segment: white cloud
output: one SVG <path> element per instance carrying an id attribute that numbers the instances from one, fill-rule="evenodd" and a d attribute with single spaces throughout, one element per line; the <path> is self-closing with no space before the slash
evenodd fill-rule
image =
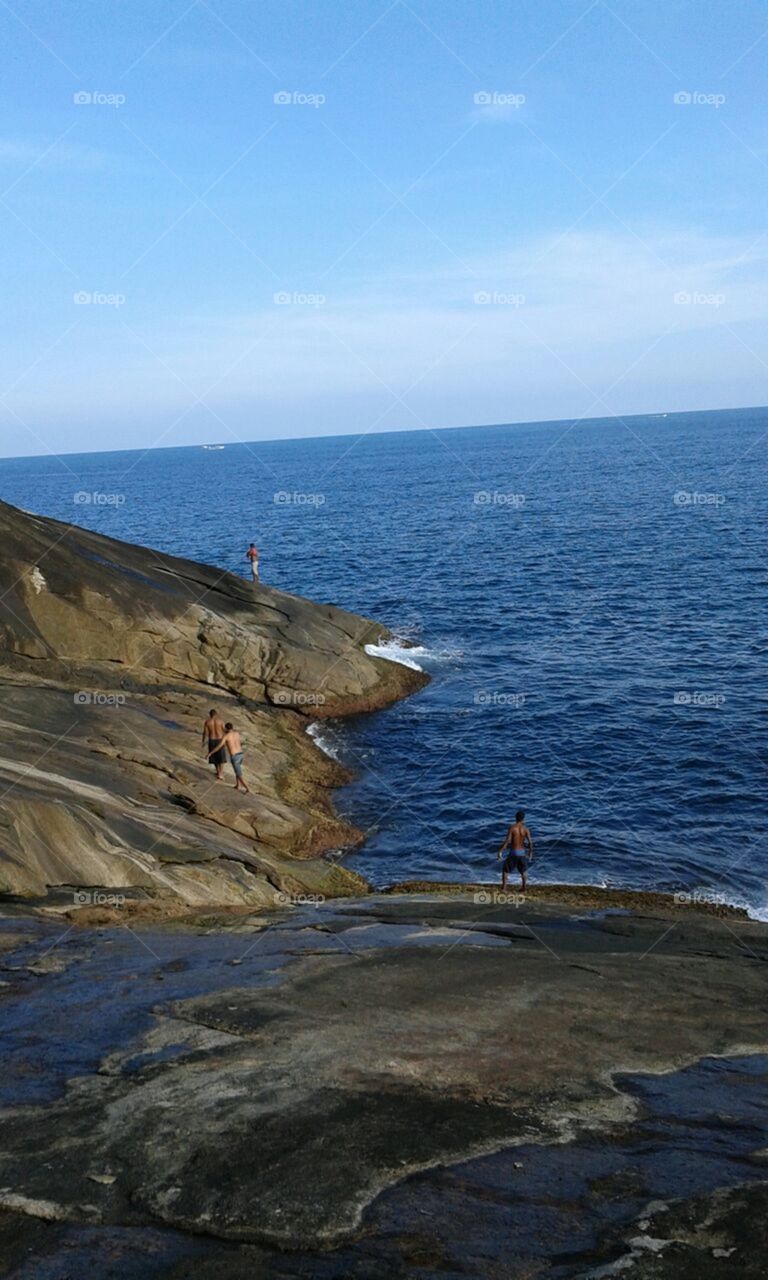
<path id="1" fill-rule="evenodd" d="M 42 166 L 47 168 L 88 170 L 102 167 L 108 157 L 102 152 L 95 148 L 63 141 L 51 146 L 51 140 L 40 142 L 18 139 L 0 138 L 0 165 L 23 167 Z"/>
<path id="2" fill-rule="evenodd" d="M 262 308 L 258 313 L 192 318 L 184 324 L 184 341 L 176 353 L 191 378 L 203 363 L 211 373 L 258 338 L 258 348 L 231 375 L 230 384 L 276 389 L 287 381 L 289 395 L 313 387 L 327 391 L 374 384 L 377 376 L 391 386 L 403 387 L 421 375 L 433 361 L 440 361 L 442 378 L 457 385 L 480 366 L 491 376 L 503 379 L 511 361 L 521 359 L 532 378 L 557 355 L 585 351 L 609 368 L 618 344 L 642 346 L 668 330 L 684 333 L 763 319 L 768 311 L 768 255 L 751 248 L 751 240 L 708 236 L 701 232 L 573 232 L 539 239 L 469 262 L 470 272 L 457 265 L 439 272 L 366 278 L 335 288 L 330 280 L 325 286 L 327 302 L 319 307 L 296 305 Z M 248 371 L 258 367 L 258 382 Z"/>
<path id="3" fill-rule="evenodd" d="M 645 227 L 635 231 L 572 231 L 530 239 L 494 253 L 432 271 L 375 275 L 322 284 L 325 303 L 274 305 L 270 291 L 256 309 L 227 313 L 164 314 L 127 312 L 112 318 L 93 308 L 77 318 L 77 329 L 46 357 L 8 402 L 24 416 L 87 417 L 146 424 L 170 423 L 201 395 L 240 438 L 363 429 L 378 421 L 383 428 L 551 418 L 764 401 L 765 370 L 733 333 L 734 328 L 759 355 L 757 328 L 768 312 L 768 250 L 756 237 L 720 237 L 695 229 L 683 231 Z M 184 419 L 166 444 L 189 439 L 192 419 Z M 317 280 L 293 281 L 298 296 L 318 292 Z M 121 326 L 123 317 L 158 358 Z M 4 381 L 11 386 L 17 372 L 8 365 Z M 210 439 L 214 420 L 199 429 Z M 491 300 L 474 302 L 480 292 Z"/>

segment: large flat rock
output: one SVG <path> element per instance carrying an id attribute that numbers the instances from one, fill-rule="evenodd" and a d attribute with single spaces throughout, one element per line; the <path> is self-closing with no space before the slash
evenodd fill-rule
<path id="1" fill-rule="evenodd" d="M 572 912 L 551 902 L 478 906 L 470 900 L 370 898 L 277 917 L 241 918 L 224 930 L 205 923 L 150 932 L 78 931 L 53 945 L 70 963 L 47 975 L 34 957 L 48 945 L 48 925 L 37 925 L 26 955 L 26 1035 L 51 1044 L 45 1083 L 30 1077 L 13 1010 L 22 993 L 4 997 L 7 1110 L 0 1111 L 0 1201 L 10 1211 L 86 1226 L 143 1229 L 151 1225 L 259 1248 L 266 1275 L 285 1274 L 268 1250 L 372 1250 L 370 1225 L 418 1211 L 405 1179 L 480 1160 L 452 1209 L 457 1182 L 423 1184 L 432 1223 L 429 1275 L 455 1274 L 436 1264 L 440 1214 L 477 1216 L 477 1178 L 499 1181 L 494 1159 L 556 1148 L 582 1150 L 584 1142 L 629 1143 L 641 1112 L 629 1076 L 684 1072 L 706 1058 L 765 1054 L 768 926 L 685 913 Z M 746 1180 L 764 1177 L 758 1149 L 765 1146 L 765 1091 L 754 1073 L 751 1086 L 763 1100 L 763 1127 L 724 1095 L 711 1137 Z M 606 1231 L 618 1216 L 607 1207 L 635 1185 L 607 1171 L 590 1192 Z M 399 1188 L 400 1208 L 378 1209 Z M 548 1271 L 478 1271 L 520 1277 Z M 712 1167 L 712 1188 L 727 1175 Z M 400 1275 L 393 1261 L 379 1275 Z M 643 1203 L 636 1188 L 628 1202 Z"/>

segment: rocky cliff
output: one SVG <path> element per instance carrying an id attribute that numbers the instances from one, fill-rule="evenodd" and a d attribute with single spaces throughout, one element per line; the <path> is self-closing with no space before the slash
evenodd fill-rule
<path id="1" fill-rule="evenodd" d="M 133 909 L 167 911 L 204 903 L 225 906 L 272 904 L 276 894 L 309 891 L 330 895 L 361 890 L 361 880 L 322 855 L 359 840 L 361 834 L 334 815 L 328 792 L 348 778 L 344 770 L 318 750 L 306 733 L 308 720 L 378 709 L 420 688 L 427 678 L 421 673 L 367 654 L 365 646 L 387 635 L 385 628 L 365 618 L 242 580 L 215 568 L 114 540 L 0 504 L 0 676 L 4 697 L 4 744 L 0 752 L 0 893 L 92 908 L 107 893 L 119 893 Z M 250 796 L 237 795 L 225 782 L 216 783 L 200 744 L 202 723 L 213 706 L 244 734 Z"/>

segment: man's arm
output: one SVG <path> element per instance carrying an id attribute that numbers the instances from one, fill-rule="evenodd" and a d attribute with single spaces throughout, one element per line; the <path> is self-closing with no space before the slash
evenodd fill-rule
<path id="1" fill-rule="evenodd" d="M 497 853 L 497 859 L 500 858 L 505 849 L 510 845 L 511 839 L 511 826 L 508 830 L 505 838 Z"/>
<path id="2" fill-rule="evenodd" d="M 525 830 L 525 838 L 527 841 L 529 853 L 529 857 L 531 862 L 534 860 L 533 845 L 532 837 L 529 829 L 527 827 Z"/>

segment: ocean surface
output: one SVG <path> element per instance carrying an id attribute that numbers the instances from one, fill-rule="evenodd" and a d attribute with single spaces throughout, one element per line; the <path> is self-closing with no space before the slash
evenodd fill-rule
<path id="1" fill-rule="evenodd" d="M 356 770 L 356 782 L 337 793 L 337 808 L 369 833 L 366 845 L 346 861 L 378 885 L 405 878 L 491 880 L 506 824 L 522 806 L 536 843 L 535 879 L 664 890 L 741 904 L 768 919 L 767 769 L 765 652 L 768 513 L 768 408 L 345 437 L 0 461 L 0 498 L 30 510 L 244 573 L 246 543 L 256 540 L 266 583 L 375 617 L 416 648 L 390 647 L 390 656 L 417 662 L 434 677 L 424 692 L 383 713 L 320 726 L 317 740 Z"/>

